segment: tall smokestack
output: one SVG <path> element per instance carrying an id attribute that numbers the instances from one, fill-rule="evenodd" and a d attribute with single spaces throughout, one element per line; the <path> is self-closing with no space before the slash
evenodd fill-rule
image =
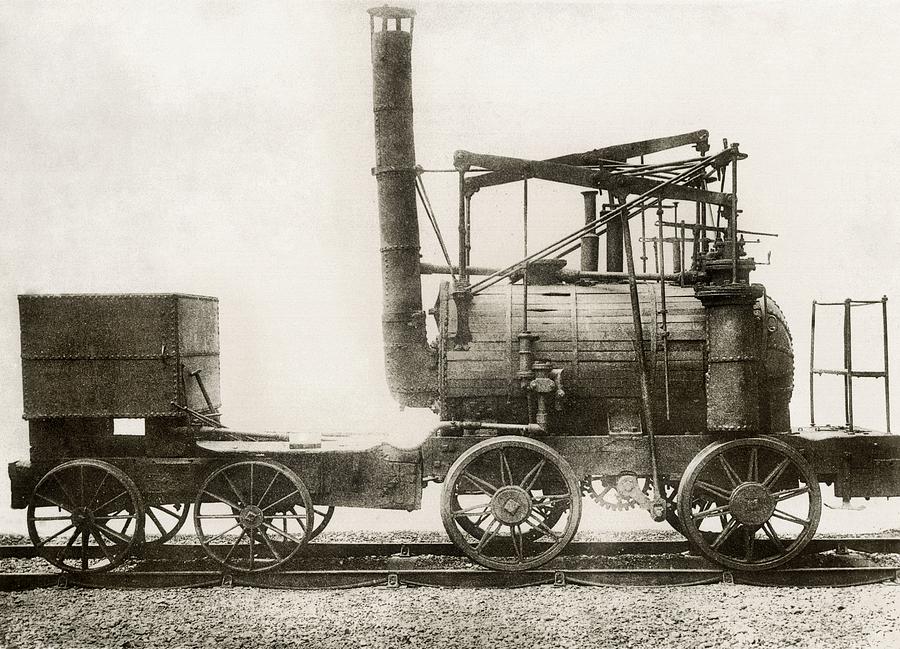
<path id="1" fill-rule="evenodd" d="M 391 393 L 402 406 L 428 407 L 437 399 L 437 360 L 428 345 L 422 302 L 420 275 L 420 243 L 417 217 L 411 76 L 411 45 L 415 11 L 408 9 L 384 6 L 370 9 L 376 154 L 375 174 L 378 186 L 383 288 L 383 333 L 386 375 Z"/>

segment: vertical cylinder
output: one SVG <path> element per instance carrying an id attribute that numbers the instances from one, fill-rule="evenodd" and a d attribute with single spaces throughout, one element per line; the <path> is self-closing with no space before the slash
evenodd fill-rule
<path id="1" fill-rule="evenodd" d="M 623 227 L 621 219 L 616 218 L 607 222 L 606 227 L 606 270 L 609 272 L 623 272 Z M 611 207 L 615 209 L 613 197 L 611 195 L 610 199 Z"/>
<path id="2" fill-rule="evenodd" d="M 581 270 L 594 272 L 599 270 L 599 238 L 595 230 L 591 230 L 581 238 Z M 584 209 L 585 225 L 589 224 L 596 220 L 597 216 L 597 191 L 584 191 L 582 194 L 584 198 Z"/>
<path id="3" fill-rule="evenodd" d="M 712 287 L 697 293 L 707 311 L 708 353 L 707 392 L 707 427 L 710 432 L 726 432 L 738 435 L 748 435 L 758 432 L 760 425 L 758 367 L 759 332 L 753 309 L 757 297 L 748 287 L 737 290 L 723 287 Z"/>
<path id="4" fill-rule="evenodd" d="M 386 7 L 369 9 L 372 30 L 373 94 L 376 149 L 376 175 L 378 188 L 383 290 L 383 329 L 386 374 L 392 394 L 402 405 L 427 406 L 436 398 L 437 370 L 427 343 L 419 269 L 419 237 L 415 186 L 416 182 L 411 75 L 412 10 Z M 381 30 L 375 31 L 375 20 L 380 18 Z M 403 31 L 405 19 L 410 31 Z"/>
<path id="5" fill-rule="evenodd" d="M 844 303 L 844 328 L 843 332 L 844 342 L 845 387 L 845 403 L 846 419 L 848 430 L 852 432 L 854 430 L 853 411 L 852 374 L 852 342 L 851 319 L 851 301 L 848 297 Z"/>

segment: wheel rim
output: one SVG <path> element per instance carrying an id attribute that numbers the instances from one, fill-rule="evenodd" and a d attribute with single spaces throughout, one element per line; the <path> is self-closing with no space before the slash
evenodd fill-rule
<path id="1" fill-rule="evenodd" d="M 721 565 L 738 570 L 763 570 L 783 565 L 796 557 L 815 534 L 821 511 L 821 497 L 818 483 L 812 468 L 799 452 L 780 440 L 765 438 L 747 438 L 711 445 L 699 453 L 687 467 L 679 486 L 678 515 L 685 534 L 701 554 Z"/>
<path id="2" fill-rule="evenodd" d="M 333 516 L 335 509 L 333 506 L 314 506 L 313 508 L 315 515 L 316 524 L 310 535 L 310 540 L 315 538 L 324 531 Z"/>
<path id="3" fill-rule="evenodd" d="M 558 555 L 575 534 L 581 514 L 580 485 L 568 463 L 554 450 L 539 441 L 518 437 L 499 437 L 476 444 L 460 456 L 449 470 L 442 493 L 441 512 L 445 529 L 453 542 L 468 556 L 481 565 L 495 569 L 516 571 L 538 567 Z M 477 543 L 469 543 L 474 536 Z"/>
<path id="4" fill-rule="evenodd" d="M 201 544 L 210 557 L 230 570 L 241 572 L 259 572 L 272 569 L 288 561 L 309 541 L 314 519 L 312 502 L 307 488 L 295 472 L 277 462 L 253 460 L 233 463 L 217 469 L 206 479 L 194 503 L 194 519 L 196 531 Z"/>
<path id="5" fill-rule="evenodd" d="M 112 569 L 123 562 L 137 541 L 143 537 L 144 509 L 140 494 L 133 481 L 117 467 L 99 460 L 84 459 L 67 462 L 52 469 L 37 484 L 28 507 L 27 520 L 30 540 L 50 563 L 67 571 L 84 572 L 98 572 Z"/>

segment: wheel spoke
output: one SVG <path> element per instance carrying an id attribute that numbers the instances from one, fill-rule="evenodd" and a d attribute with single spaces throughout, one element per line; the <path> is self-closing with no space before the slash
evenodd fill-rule
<path id="1" fill-rule="evenodd" d="M 271 539 L 269 538 L 267 534 L 263 533 L 262 537 L 268 548 L 275 558 L 279 562 L 283 560 L 282 556 L 277 550 Z"/>
<path id="2" fill-rule="evenodd" d="M 696 489 L 703 490 L 710 494 L 726 500 L 730 499 L 731 493 L 725 490 L 720 487 L 704 481 L 697 480 L 694 485 Z"/>
<path id="3" fill-rule="evenodd" d="M 776 508 L 772 513 L 772 517 L 776 518 L 800 525 L 805 528 L 811 523 L 808 519 L 803 519 L 788 513 L 782 511 Z"/>
<path id="4" fill-rule="evenodd" d="M 495 486 L 483 479 L 467 472 L 465 472 L 459 477 L 467 479 L 480 490 L 487 495 L 492 496 L 496 493 L 497 489 Z"/>
<path id="5" fill-rule="evenodd" d="M 251 504 L 241 493 L 229 476 L 227 470 L 222 472 L 222 476 L 237 497 L 239 503 L 244 504 Z"/>
<path id="6" fill-rule="evenodd" d="M 763 532 L 771 539 L 778 549 L 779 551 L 783 552 L 785 548 L 784 544 L 774 529 L 774 528 L 769 520 L 762 525 Z"/>
<path id="7" fill-rule="evenodd" d="M 249 504 L 253 504 L 254 500 L 253 501 L 254 485 L 254 463 L 250 464 L 249 489 L 249 498 L 246 502 Z"/>
<path id="8" fill-rule="evenodd" d="M 65 504 L 63 502 L 52 498 L 44 494 L 40 493 L 35 493 L 35 496 L 39 497 L 57 507 L 64 510 L 71 512 L 76 508 Z"/>
<path id="9" fill-rule="evenodd" d="M 111 556 L 109 552 L 108 547 L 103 539 L 101 534 L 94 530 L 91 530 L 91 535 L 94 537 L 108 561 L 111 563 L 113 562 L 113 556 Z"/>
<path id="10" fill-rule="evenodd" d="M 533 498 L 533 502 L 538 504 L 549 505 L 553 503 L 558 503 L 571 502 L 571 495 L 567 494 L 548 494 Z"/>
<path id="11" fill-rule="evenodd" d="M 226 564 L 230 558 L 235 550 L 236 549 L 247 532 L 247 530 L 242 528 L 241 532 L 230 548 L 222 561 Z"/>
<path id="12" fill-rule="evenodd" d="M 278 471 L 275 471 L 273 476 L 256 505 L 261 507 L 266 497 L 274 484 L 278 478 L 282 474 Z"/>
<path id="13" fill-rule="evenodd" d="M 214 541 L 224 536 L 236 528 L 240 527 L 240 523 L 236 523 L 223 532 L 220 533 L 213 537 L 206 539 L 206 543 L 210 544 Z M 233 518 L 233 516 L 229 516 L 229 518 Z M 201 518 L 207 518 L 206 516 Z"/>
<path id="14" fill-rule="evenodd" d="M 79 484 L 80 506 L 86 506 L 85 495 L 84 464 L 79 464 Z"/>
<path id="15" fill-rule="evenodd" d="M 71 520 L 72 517 L 69 515 L 59 515 L 61 516 L 38 517 L 29 517 L 27 520 L 37 522 L 52 521 Z"/>
<path id="16" fill-rule="evenodd" d="M 538 519 L 536 515 L 532 519 L 533 512 L 531 512 L 526 520 L 536 529 L 540 530 L 543 534 L 551 537 L 559 542 L 560 536 L 547 527 L 543 521 Z"/>
<path id="17" fill-rule="evenodd" d="M 786 458 L 779 463 L 765 479 L 762 484 L 767 487 L 771 488 L 784 471 L 789 465 L 791 461 L 790 458 Z"/>
<path id="18" fill-rule="evenodd" d="M 482 550 L 496 535 L 499 532 L 501 525 L 500 521 L 494 521 L 487 529 L 476 546 L 475 551 L 477 552 Z"/>
<path id="19" fill-rule="evenodd" d="M 294 491 L 288 494 L 260 510 L 264 512 L 269 509 L 295 495 L 300 493 L 300 490 L 296 489 Z"/>
<path id="20" fill-rule="evenodd" d="M 777 502 L 783 501 L 804 494 L 810 493 L 810 489 L 808 485 L 804 485 L 793 489 L 789 489 L 777 492 L 772 494 Z"/>
<path id="21" fill-rule="evenodd" d="M 755 547 L 756 529 L 745 528 L 746 532 L 746 545 L 745 560 L 748 562 L 752 561 L 754 555 Z"/>
<path id="22" fill-rule="evenodd" d="M 204 490 L 203 493 L 212 497 L 220 502 L 225 504 L 234 510 L 238 510 L 242 509 L 239 505 L 219 495 L 208 490 Z"/>
<path id="23" fill-rule="evenodd" d="M 714 516 L 721 516 L 730 512 L 730 505 L 723 505 L 723 506 L 708 509 L 691 515 L 694 521 Z"/>
<path id="24" fill-rule="evenodd" d="M 716 538 L 711 545 L 711 549 L 718 549 L 737 528 L 739 524 L 733 517 L 723 528 L 723 529 Z"/>
<path id="25" fill-rule="evenodd" d="M 98 511 L 100 512 L 107 511 L 107 507 L 117 500 L 123 496 L 128 496 L 128 491 L 123 491 L 110 499 L 101 505 L 93 509 L 93 511 Z"/>
<path id="26" fill-rule="evenodd" d="M 101 531 L 111 538 L 117 540 L 121 543 L 128 544 L 133 540 L 119 533 L 100 523 L 96 523 L 96 526 L 99 531 Z"/>
<path id="27" fill-rule="evenodd" d="M 741 482 L 740 478 L 726 458 L 724 452 L 718 455 L 718 460 L 730 482 L 733 488 L 738 486 Z"/>
<path id="28" fill-rule="evenodd" d="M 166 530 L 157 517 L 153 511 L 149 506 L 146 510 L 147 515 L 159 530 L 162 536 L 166 536 Z"/>
<path id="29" fill-rule="evenodd" d="M 74 523 L 73 523 L 66 526 L 51 536 L 39 542 L 35 547 L 41 547 L 58 537 L 67 531 L 76 527 Z M 76 533 L 80 530 L 76 529 Z"/>
<path id="30" fill-rule="evenodd" d="M 299 545 L 303 543 L 303 538 L 298 538 L 292 534 L 286 531 L 283 531 L 272 525 L 264 521 L 262 524 L 265 527 L 275 532 L 281 536 L 290 540 Z"/>
<path id="31" fill-rule="evenodd" d="M 510 467 L 504 451 L 502 449 L 499 451 L 500 459 L 500 470 L 501 484 L 505 486 L 514 484 Z"/>
<path id="32" fill-rule="evenodd" d="M 248 535 L 249 541 L 249 566 L 251 571 L 253 570 L 255 557 L 255 536 L 252 532 Z M 253 465 L 251 463 L 251 471 Z"/>
<path id="33" fill-rule="evenodd" d="M 67 501 L 71 503 L 72 507 L 62 507 L 70 511 L 78 506 L 72 496 L 61 481 L 56 473 L 52 473 L 51 476 L 59 487 L 62 493 L 66 497 Z"/>
<path id="34" fill-rule="evenodd" d="M 104 471 L 103 476 L 95 491 L 93 496 L 87 504 L 87 507 L 91 508 L 91 504 L 95 502 L 101 492 L 102 487 L 110 473 Z"/>
<path id="35" fill-rule="evenodd" d="M 511 527 L 511 538 L 516 554 L 518 563 L 524 562 L 524 554 L 523 545 L 524 541 L 520 525 L 518 524 Z"/>
<path id="36" fill-rule="evenodd" d="M 542 458 L 528 473 L 523 479 L 519 486 L 527 491 L 530 491 L 537 480 L 542 470 L 546 463 L 546 460 Z"/>
<path id="37" fill-rule="evenodd" d="M 458 517 L 475 515 L 479 515 L 485 512 L 490 505 L 490 501 L 478 504 L 470 507 L 450 512 L 454 517 Z"/>
<path id="38" fill-rule="evenodd" d="M 759 474 L 758 457 L 758 448 L 754 445 L 750 451 L 747 481 L 753 482 L 757 482 Z"/>

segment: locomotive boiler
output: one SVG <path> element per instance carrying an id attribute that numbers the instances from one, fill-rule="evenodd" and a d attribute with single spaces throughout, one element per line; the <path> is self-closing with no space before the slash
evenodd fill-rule
<path id="1" fill-rule="evenodd" d="M 254 572 L 282 567 L 328 524 L 336 506 L 418 509 L 425 485 L 441 483 L 441 515 L 447 535 L 471 559 L 489 568 L 526 571 L 556 558 L 578 530 L 583 496 L 612 509 L 639 507 L 683 533 L 701 555 L 733 570 L 759 570 L 781 566 L 796 557 L 815 534 L 821 511 L 820 482 L 833 484 L 838 498 L 900 495 L 900 444 L 895 436 L 854 427 L 850 399 L 847 426 L 794 430 L 789 416 L 795 361 L 786 319 L 765 288 L 749 279 L 756 263 L 745 251 L 745 218 L 738 206 L 738 163 L 748 157 L 733 143 L 714 153 L 703 130 L 536 160 L 457 151 L 451 168 L 458 180 L 456 259 L 452 259 L 427 195 L 426 173 L 416 162 L 413 126 L 412 54 L 413 10 L 384 7 L 369 10 L 383 295 L 384 360 L 389 388 L 399 404 L 438 411 L 441 421 L 420 446 L 408 449 L 336 438 L 224 428 L 218 400 L 218 318 L 214 299 L 191 296 L 22 296 L 20 300 L 25 407 L 32 441 L 31 460 L 10 465 L 14 507 L 26 508 L 31 538 L 50 561 L 69 571 L 112 569 L 143 544 L 171 539 L 191 513 L 203 549 L 227 571 Z M 527 234 L 529 180 L 563 184 L 583 194 L 584 225 L 533 251 L 522 241 L 523 257 L 507 267 L 473 267 L 471 220 L 479 192 L 510 183 L 521 185 L 523 229 Z M 445 255 L 440 264 L 420 260 L 420 203 Z M 144 435 L 127 439 L 112 434 L 114 419 L 144 418 Z M 427 313 L 423 303 L 422 274 L 448 275 Z M 427 318 L 434 318 L 438 337 L 428 340 Z M 848 389 L 855 372 L 848 363 L 844 371 Z M 567 264 L 579 252 L 577 268 Z"/>

